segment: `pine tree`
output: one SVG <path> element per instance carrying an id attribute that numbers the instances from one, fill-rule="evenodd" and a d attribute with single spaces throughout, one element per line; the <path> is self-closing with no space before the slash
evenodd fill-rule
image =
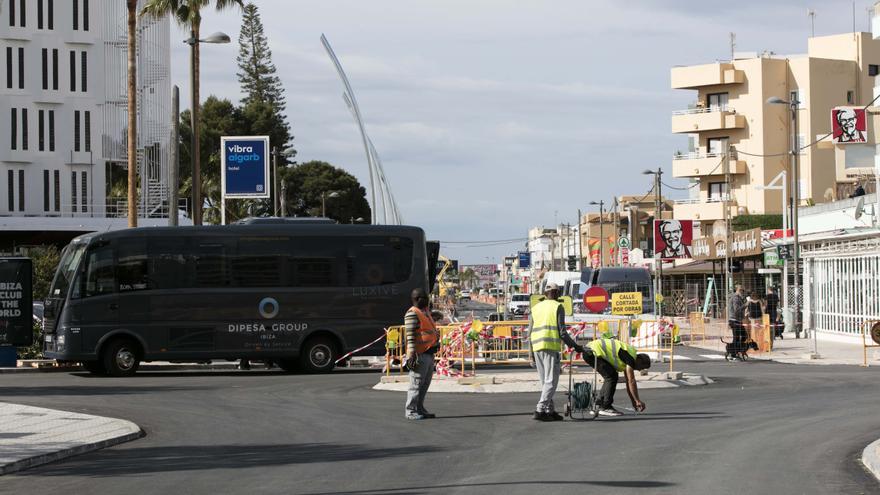
<path id="1" fill-rule="evenodd" d="M 271 53 L 257 7 L 252 3 L 245 5 L 239 40 L 240 47 L 237 62 L 239 67 L 238 78 L 245 95 L 241 103 L 246 104 L 256 101 L 271 104 L 277 108 L 280 114 L 285 108 L 285 104 L 281 82 L 276 73 L 276 69 L 271 59 Z"/>

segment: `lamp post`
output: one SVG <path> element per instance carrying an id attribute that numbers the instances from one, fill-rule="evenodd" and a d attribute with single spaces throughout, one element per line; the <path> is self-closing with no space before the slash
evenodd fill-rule
<path id="1" fill-rule="evenodd" d="M 280 200 L 278 185 L 277 163 L 279 155 L 285 158 L 295 155 L 296 152 L 294 148 L 289 147 L 279 151 L 278 147 L 276 146 L 272 148 L 273 160 L 273 185 L 272 189 L 273 193 L 272 207 L 274 216 L 279 216 Z"/>
<path id="2" fill-rule="evenodd" d="M 326 217 L 326 198 L 336 198 L 340 196 L 339 191 L 333 191 L 329 192 L 321 192 L 322 206 L 322 217 Z"/>
<path id="3" fill-rule="evenodd" d="M 191 149 L 193 214 L 192 212 L 193 225 L 202 225 L 201 178 L 200 173 L 199 108 L 198 69 L 196 63 L 196 46 L 201 43 L 224 44 L 230 42 L 230 37 L 223 32 L 216 32 L 203 39 L 197 39 L 191 30 L 191 37 L 183 41 L 190 46 L 190 83 L 191 109 L 191 128 L 192 132 Z"/>
<path id="4" fill-rule="evenodd" d="M 800 149 L 798 139 L 798 124 L 799 102 L 795 97 L 790 101 L 786 101 L 778 97 L 772 97 L 767 100 L 767 104 L 787 105 L 790 110 L 793 132 L 790 149 L 793 184 L 791 188 L 792 202 L 792 217 L 791 226 L 793 234 L 793 255 L 794 259 L 793 282 L 794 291 L 793 312 L 793 325 L 797 337 L 800 333 L 799 325 L 800 315 L 799 286 L 799 259 L 798 208 L 800 200 L 799 167 L 799 155 Z M 818 357 L 816 333 L 814 329 L 812 333 L 813 341 L 813 357 Z"/>
<path id="5" fill-rule="evenodd" d="M 600 267 L 604 266 L 604 200 L 597 201 L 592 201 L 588 204 L 593 205 L 600 205 L 600 218 L 599 216 L 600 224 Z"/>
<path id="6" fill-rule="evenodd" d="M 656 171 L 648 169 L 643 171 L 643 175 L 654 175 L 655 182 L 654 186 L 655 198 L 655 205 L 654 220 L 662 219 L 662 195 L 661 191 L 662 169 L 658 167 Z M 662 260 L 658 256 L 656 243 L 654 243 L 654 257 L 657 268 L 656 272 L 655 283 L 654 309 L 657 316 L 662 316 L 662 306 L 657 301 L 658 295 L 662 295 Z M 652 234 L 652 239 L 655 234 L 653 222 L 651 226 Z"/>

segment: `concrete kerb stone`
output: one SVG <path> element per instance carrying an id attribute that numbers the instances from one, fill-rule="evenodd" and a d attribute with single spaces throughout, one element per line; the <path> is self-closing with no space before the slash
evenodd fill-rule
<path id="1" fill-rule="evenodd" d="M 527 393 L 540 392 L 540 385 L 534 372 L 489 373 L 471 377 L 458 378 L 454 377 L 435 376 L 430 387 L 430 393 Z M 637 377 L 639 389 L 654 389 L 699 386 L 714 383 L 710 378 L 702 375 L 678 372 L 671 374 L 664 372 L 653 372 L 646 375 Z M 389 376 L 382 376 L 373 389 L 387 391 L 406 391 L 409 383 L 407 375 L 394 374 Z M 592 373 L 581 373 L 574 374 L 573 382 L 592 381 Z M 565 371 L 560 377 L 559 390 L 564 394 L 568 389 L 568 379 Z M 617 389 L 625 389 L 625 384 L 622 379 Z M 597 375 L 597 383 L 602 384 L 602 377 Z"/>
<path id="2" fill-rule="evenodd" d="M 862 462 L 867 469 L 871 472 L 878 481 L 880 481 L 880 438 L 870 444 L 863 450 L 862 457 Z"/>
<path id="3" fill-rule="evenodd" d="M 0 428 L 5 434 L 0 440 L 0 475 L 7 474 L 129 441 L 142 437 L 144 433 L 139 426 L 129 421 L 118 419 L 0 402 Z"/>

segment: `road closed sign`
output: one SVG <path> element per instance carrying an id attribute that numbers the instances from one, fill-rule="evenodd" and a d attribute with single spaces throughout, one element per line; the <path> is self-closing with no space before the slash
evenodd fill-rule
<path id="1" fill-rule="evenodd" d="M 27 258 L 0 258 L 0 346 L 10 345 L 15 346 L 30 346 L 33 342 L 32 273 L 32 261 Z"/>
<path id="2" fill-rule="evenodd" d="M 611 302 L 612 314 L 617 315 L 635 315 L 642 314 L 642 296 L 641 292 L 628 292 L 624 293 L 615 293 L 611 295 Z"/>

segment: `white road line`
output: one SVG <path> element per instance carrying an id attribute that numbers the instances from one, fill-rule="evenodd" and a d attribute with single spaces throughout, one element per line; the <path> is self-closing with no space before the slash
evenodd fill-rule
<path id="1" fill-rule="evenodd" d="M 676 361 L 681 360 L 693 360 L 693 358 L 685 356 L 675 356 L 674 358 Z"/>
<path id="2" fill-rule="evenodd" d="M 710 355 L 701 355 L 699 356 L 708 359 L 716 359 L 721 360 L 719 359 L 724 359 L 724 356 L 722 355 L 717 354 L 714 354 Z"/>

